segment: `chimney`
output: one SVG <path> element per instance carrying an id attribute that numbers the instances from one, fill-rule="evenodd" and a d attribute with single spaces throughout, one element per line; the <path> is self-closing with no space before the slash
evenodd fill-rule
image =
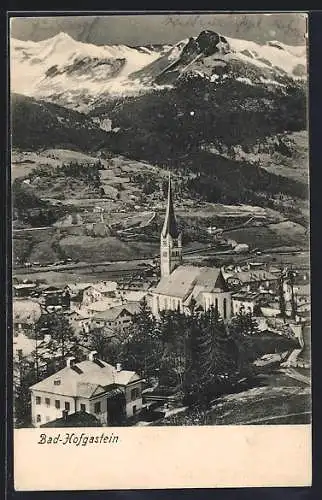
<path id="1" fill-rule="evenodd" d="M 91 351 L 88 356 L 89 361 L 90 361 L 94 362 L 97 358 L 98 352 L 96 351 Z"/>
<path id="2" fill-rule="evenodd" d="M 121 363 L 117 363 L 116 366 L 116 371 L 118 372 L 122 371 L 122 367 Z"/>
<path id="3" fill-rule="evenodd" d="M 68 357 L 66 360 L 66 366 L 70 368 L 72 368 L 74 366 L 76 359 L 75 357 Z"/>
<path id="4" fill-rule="evenodd" d="M 68 410 L 64 409 L 62 412 L 62 418 L 65 420 L 63 421 L 67 421 L 68 415 Z"/>

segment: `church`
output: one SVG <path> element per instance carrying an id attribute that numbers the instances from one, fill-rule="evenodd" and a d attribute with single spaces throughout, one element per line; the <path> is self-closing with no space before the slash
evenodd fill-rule
<path id="1" fill-rule="evenodd" d="M 221 270 L 217 268 L 201 267 L 190 265 L 182 265 L 182 234 L 178 228 L 174 211 L 171 181 L 170 175 L 169 177 L 167 207 L 165 219 L 161 234 L 160 243 L 160 257 L 161 279 L 152 293 L 152 313 L 157 316 L 161 310 L 177 310 L 188 313 L 191 308 L 191 304 L 194 303 L 197 309 L 207 310 L 212 306 L 217 308 L 219 313 L 224 320 L 229 320 L 232 314 L 231 295 Z"/>

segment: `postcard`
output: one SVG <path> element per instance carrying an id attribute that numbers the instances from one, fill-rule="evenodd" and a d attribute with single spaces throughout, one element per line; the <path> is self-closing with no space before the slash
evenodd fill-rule
<path id="1" fill-rule="evenodd" d="M 306 13 L 152 12 L 60 15 L 48 14 L 11 14 L 9 31 L 12 224 L 12 337 L 14 412 L 14 483 L 16 491 L 34 491 L 287 486 L 310 486 L 311 482 L 311 320 L 309 241 L 308 40 Z"/>

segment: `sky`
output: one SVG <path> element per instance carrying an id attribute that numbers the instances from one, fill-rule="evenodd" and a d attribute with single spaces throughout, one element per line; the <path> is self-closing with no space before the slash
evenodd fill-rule
<path id="1" fill-rule="evenodd" d="M 191 36 L 197 36 L 202 30 L 207 29 L 219 32 L 229 37 L 241 38 L 263 43 L 269 40 L 276 40 L 291 45 L 305 45 L 306 14 L 294 13 L 248 14 L 244 13 L 222 14 L 153 14 L 144 15 L 73 16 L 39 17 L 23 17 L 11 19 L 11 36 L 19 39 L 37 41 L 52 37 L 61 32 L 67 33 L 76 40 L 99 45 L 112 44 L 141 45 L 163 43 L 174 43 Z"/>

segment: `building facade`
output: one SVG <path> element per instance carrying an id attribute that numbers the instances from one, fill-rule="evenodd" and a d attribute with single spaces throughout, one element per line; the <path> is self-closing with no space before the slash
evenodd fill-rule
<path id="1" fill-rule="evenodd" d="M 94 350 L 89 355 L 87 360 L 77 363 L 74 358 L 68 358 L 65 368 L 30 387 L 31 397 L 31 415 L 33 427 L 37 427 L 60 418 L 63 411 L 72 414 L 78 412 L 85 412 L 95 416 L 101 424 L 106 426 L 119 423 L 141 411 L 142 407 L 142 387 L 143 381 L 139 375 L 132 371 L 123 370 L 120 364 L 115 367 L 97 358 L 97 354 Z"/>

